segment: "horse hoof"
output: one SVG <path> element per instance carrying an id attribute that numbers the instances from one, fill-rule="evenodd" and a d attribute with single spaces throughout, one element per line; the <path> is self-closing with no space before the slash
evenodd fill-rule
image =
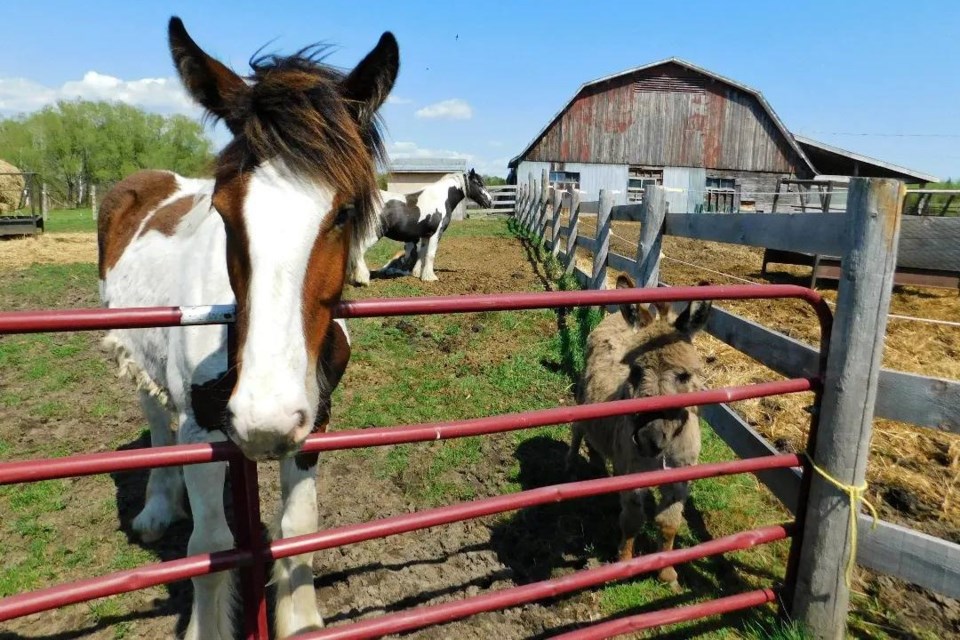
<path id="1" fill-rule="evenodd" d="M 141 541 L 148 544 L 153 543 L 161 539 L 172 522 L 186 517 L 186 513 L 181 509 L 172 509 L 168 506 L 151 503 L 133 520 L 132 527 L 137 533 Z"/>
<path id="2" fill-rule="evenodd" d="M 436 275 L 432 274 L 422 275 L 421 280 L 424 282 L 434 282 L 439 280 L 439 279 Z"/>

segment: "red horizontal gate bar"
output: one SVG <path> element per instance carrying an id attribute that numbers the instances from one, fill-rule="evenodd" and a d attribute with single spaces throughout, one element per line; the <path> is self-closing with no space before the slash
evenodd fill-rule
<path id="1" fill-rule="evenodd" d="M 335 316 L 343 318 L 359 318 L 405 315 L 421 315 L 619 304 L 637 302 L 792 298 L 806 301 L 817 313 L 821 326 L 821 346 L 832 325 L 832 313 L 820 294 L 813 290 L 794 285 L 765 285 L 715 285 L 691 287 L 650 288 L 466 295 L 460 296 L 429 296 L 413 298 L 389 298 L 343 301 L 338 306 Z M 232 322 L 234 309 L 231 304 L 201 307 L 163 307 L 106 309 L 100 308 L 45 311 L 21 311 L 0 313 L 0 334 L 192 325 Z"/>
<path id="2" fill-rule="evenodd" d="M 432 625 L 449 622 L 483 612 L 497 610 L 558 596 L 608 582 L 622 580 L 644 573 L 706 557 L 743 549 L 787 538 L 791 534 L 785 525 L 777 525 L 734 534 L 690 547 L 646 555 L 630 560 L 581 571 L 558 578 L 506 589 L 453 602 L 421 607 L 350 624 L 330 628 L 317 632 L 297 636 L 295 640 L 360 640 L 409 631 Z"/>
<path id="3" fill-rule="evenodd" d="M 322 550 L 512 510 L 628 489 L 654 486 L 665 483 L 799 466 L 802 462 L 796 454 L 784 454 L 604 478 L 550 486 L 361 523 L 276 541 L 264 551 L 262 560 L 274 559 Z M 101 597 L 145 588 L 249 564 L 254 558 L 249 551 L 232 550 L 210 554 L 201 554 L 181 559 L 150 565 L 0 599 L 0 621 Z"/>
<path id="4" fill-rule="evenodd" d="M 816 382 L 812 379 L 794 379 L 666 396 L 661 396 L 515 413 L 476 419 L 432 424 L 350 430 L 311 435 L 306 441 L 303 451 L 324 451 L 372 446 L 379 446 L 473 436 L 588 419 L 735 401 L 766 396 L 815 390 Z M 149 468 L 239 459 L 240 451 L 232 442 L 180 445 L 124 451 L 0 463 L 0 485 L 47 480 Z"/>
<path id="5" fill-rule="evenodd" d="M 552 640 L 601 640 L 642 630 L 731 612 L 763 605 L 775 601 L 777 596 L 773 589 L 760 589 L 753 591 L 734 595 L 682 607 L 670 608 L 618 619 L 555 636 Z"/>

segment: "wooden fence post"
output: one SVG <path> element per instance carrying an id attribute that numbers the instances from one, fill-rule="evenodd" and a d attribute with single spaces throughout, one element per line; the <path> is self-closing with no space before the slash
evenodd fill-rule
<path id="1" fill-rule="evenodd" d="M 96 221 L 98 216 L 97 205 L 97 192 L 95 184 L 91 183 L 89 189 L 89 193 L 91 208 L 91 212 L 92 220 Z"/>
<path id="2" fill-rule="evenodd" d="M 48 219 L 49 210 L 49 206 L 47 186 L 45 182 L 41 185 L 41 213 L 44 223 L 46 223 Z"/>
<path id="3" fill-rule="evenodd" d="M 528 227 L 531 233 L 536 233 L 536 208 L 538 200 L 536 191 L 536 187 L 533 176 L 533 172 L 528 172 L 528 212 L 529 220 Z"/>
<path id="4" fill-rule="evenodd" d="M 861 488 L 864 484 L 889 304 L 896 264 L 904 186 L 898 180 L 852 178 L 850 184 L 845 222 L 846 246 L 838 288 L 837 305 L 819 419 L 819 431 L 808 445 L 817 466 L 842 484 Z M 850 525 L 850 509 L 859 514 L 859 502 L 851 504 L 851 497 L 828 482 L 820 472 L 810 468 L 809 497 L 806 506 L 799 557 L 793 574 L 792 615 L 806 625 L 816 639 L 845 639 L 850 590 L 845 578 L 855 532 Z"/>
<path id="5" fill-rule="evenodd" d="M 568 232 L 566 245 L 567 263 L 565 266 L 565 274 L 571 274 L 576 266 L 576 249 L 578 229 L 580 203 L 579 192 L 574 189 L 572 185 L 567 186 L 567 193 L 569 205 L 569 216 L 567 228 Z"/>
<path id="6" fill-rule="evenodd" d="M 518 184 L 515 191 L 514 216 L 521 228 L 523 228 L 525 223 L 524 218 L 524 193 L 522 184 Z"/>
<path id="7" fill-rule="evenodd" d="M 550 227 L 551 231 L 551 253 L 555 258 L 558 254 L 560 249 L 559 243 L 560 231 L 560 221 L 562 206 L 562 198 L 563 194 L 558 185 L 554 185 L 551 190 L 552 198 L 552 219 Z"/>
<path id="8" fill-rule="evenodd" d="M 533 171 L 529 173 L 530 194 L 530 212 L 531 220 L 530 224 L 531 230 L 537 239 L 541 239 L 540 230 L 538 225 L 540 208 L 540 199 L 539 184 L 534 178 Z"/>
<path id="9" fill-rule="evenodd" d="M 530 214 L 529 210 L 530 198 L 529 186 L 527 183 L 523 183 L 521 187 L 523 202 L 521 213 L 522 220 L 524 229 L 529 232 L 530 230 Z"/>
<path id="10" fill-rule="evenodd" d="M 539 237 L 546 243 L 546 218 L 547 206 L 550 200 L 548 176 L 548 169 L 543 169 L 541 173 L 541 177 L 539 185 L 539 199 L 537 213 L 537 232 Z"/>
<path id="11" fill-rule="evenodd" d="M 642 209 L 640 239 L 636 258 L 637 264 L 637 271 L 636 275 L 638 287 L 657 287 L 659 283 L 659 270 L 662 245 L 663 229 L 666 212 L 666 203 L 664 187 L 657 185 L 652 185 L 645 190 Z"/>
<path id="12" fill-rule="evenodd" d="M 597 217 L 597 226 L 592 276 L 590 289 L 606 289 L 607 260 L 609 249 L 609 240 L 611 228 L 611 212 L 614 201 L 613 196 L 608 189 L 601 189 L 599 196 L 599 207 Z"/>

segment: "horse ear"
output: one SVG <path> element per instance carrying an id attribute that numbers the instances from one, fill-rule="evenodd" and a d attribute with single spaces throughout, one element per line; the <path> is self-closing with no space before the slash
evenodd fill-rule
<path id="1" fill-rule="evenodd" d="M 249 89 L 241 77 L 203 51 L 189 35 L 179 17 L 174 16 L 170 19 L 168 27 L 169 46 L 174 62 L 184 86 L 193 99 L 215 117 L 223 121 L 235 135 L 242 129 L 244 119 L 240 111 L 232 108 Z"/>
<path id="2" fill-rule="evenodd" d="M 679 315 L 674 323 L 674 327 L 681 333 L 689 337 L 691 337 L 705 327 L 712 307 L 712 301 L 692 301 L 683 312 Z"/>
<path id="3" fill-rule="evenodd" d="M 630 325 L 636 328 L 641 328 L 651 323 L 654 318 L 650 311 L 643 305 L 636 303 L 633 304 L 625 303 L 619 307 L 624 320 Z M 635 283 L 629 276 L 622 274 L 617 278 L 616 285 L 617 289 L 635 288 Z"/>
<path id="4" fill-rule="evenodd" d="M 354 114 L 361 127 L 366 128 L 373 124 L 375 114 L 386 100 L 393 86 L 399 71 L 399 50 L 397 41 L 391 32 L 384 32 L 377 44 L 360 62 L 343 81 L 341 86 L 344 95 L 348 100 L 353 102 Z"/>

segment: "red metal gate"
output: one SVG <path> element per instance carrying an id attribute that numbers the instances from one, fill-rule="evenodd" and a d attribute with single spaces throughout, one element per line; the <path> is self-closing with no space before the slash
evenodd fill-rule
<path id="1" fill-rule="evenodd" d="M 256 466 L 231 443 L 214 443 L 0 463 L 0 485 L 216 461 L 229 461 L 235 513 L 236 549 L 158 563 L 0 599 L 0 621 L 94 599 L 231 569 L 240 569 L 245 638 L 266 639 L 265 565 L 272 560 L 551 502 L 667 483 L 806 465 L 798 455 L 777 455 L 562 484 L 407 514 L 280 540 L 262 546 Z M 822 326 L 819 376 L 682 394 L 549 409 L 452 422 L 322 433 L 309 437 L 303 451 L 322 451 L 429 441 L 510 431 L 587 419 L 735 401 L 778 394 L 814 391 L 818 407 L 832 317 L 829 308 L 816 291 L 790 285 L 739 285 L 382 299 L 341 302 L 337 315 L 344 318 L 493 311 L 693 300 L 797 298 L 811 304 Z M 796 568 L 810 473 L 804 473 L 796 522 L 744 532 L 681 549 L 657 553 L 565 576 L 439 605 L 426 606 L 300 636 L 304 639 L 372 638 L 463 618 L 480 612 L 506 608 L 637 575 L 667 566 L 792 537 L 786 584 L 790 584 Z M 0 334 L 232 323 L 232 306 L 133 309 L 91 309 L 0 313 Z M 685 607 L 615 620 L 565 634 L 564 638 L 605 638 L 637 630 L 755 606 L 773 601 L 778 595 L 770 588 Z M 808 451 L 815 445 L 817 412 L 813 412 Z"/>

